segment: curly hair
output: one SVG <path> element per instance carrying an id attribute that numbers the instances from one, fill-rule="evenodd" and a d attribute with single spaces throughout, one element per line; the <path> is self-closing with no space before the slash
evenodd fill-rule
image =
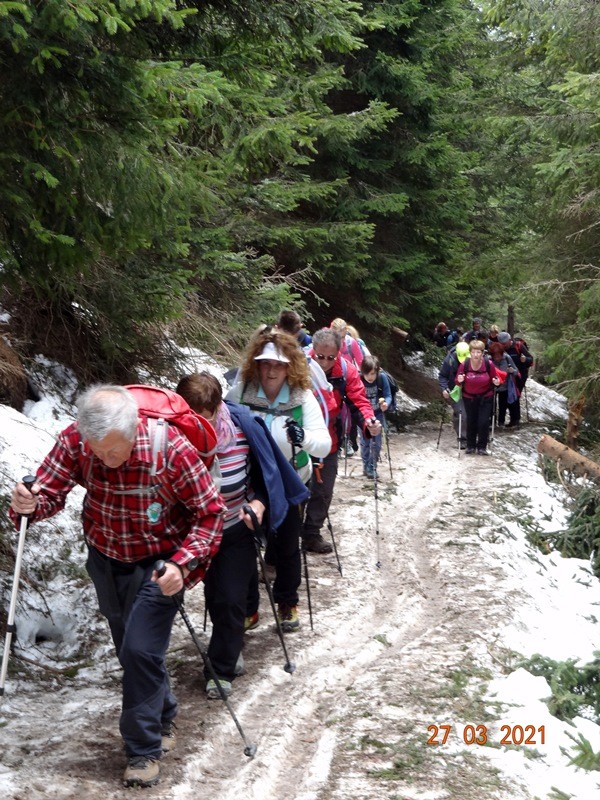
<path id="1" fill-rule="evenodd" d="M 278 351 L 288 358 L 287 381 L 291 388 L 310 389 L 312 384 L 305 354 L 300 348 L 296 339 L 289 334 L 276 329 L 271 326 L 267 326 L 256 332 L 250 341 L 244 355 L 244 359 L 241 369 L 241 379 L 246 383 L 253 381 L 259 383 L 258 363 L 254 359 L 261 354 L 266 344 L 270 342 L 274 344 Z"/>

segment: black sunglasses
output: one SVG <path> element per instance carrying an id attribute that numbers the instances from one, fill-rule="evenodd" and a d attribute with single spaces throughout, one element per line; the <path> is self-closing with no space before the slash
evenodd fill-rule
<path id="1" fill-rule="evenodd" d="M 317 360 L 334 361 L 337 357 L 337 355 L 327 355 L 316 353 L 315 352 L 315 357 Z"/>

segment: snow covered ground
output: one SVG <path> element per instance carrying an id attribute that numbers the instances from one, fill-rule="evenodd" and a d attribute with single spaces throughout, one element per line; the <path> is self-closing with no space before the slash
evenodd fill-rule
<path id="1" fill-rule="evenodd" d="M 551 694 L 547 681 L 513 666 L 537 653 L 558 660 L 590 661 L 600 649 L 600 585 L 586 562 L 538 552 L 525 537 L 527 525 L 550 531 L 564 527 L 567 496 L 562 486 L 546 484 L 537 462 L 536 445 L 541 434 L 566 415 L 564 398 L 530 380 L 527 401 L 530 423 L 520 432 L 497 435 L 492 458 L 458 456 L 448 425 L 437 448 L 438 425 L 422 424 L 390 438 L 392 478 L 385 460 L 380 466 L 378 521 L 373 519 L 373 487 L 361 478 L 356 456 L 341 468 L 333 509 L 346 576 L 341 581 L 331 560 L 311 557 L 311 584 L 318 607 L 316 633 L 309 631 L 304 607 L 302 633 L 289 638 L 299 667 L 293 678 L 264 661 L 277 652 L 277 641 L 265 627 L 247 637 L 248 675 L 236 682 L 233 700 L 245 725 L 259 736 L 259 755 L 251 763 L 243 759 L 220 709 L 208 708 L 189 666 L 196 658 L 183 631 L 174 638 L 174 681 L 190 707 L 201 704 L 200 716 L 183 727 L 191 746 L 147 795 L 158 798 L 272 798 L 276 800 L 373 800 L 383 797 L 411 800 L 554 799 L 556 789 L 575 800 L 599 797 L 600 776 L 571 767 L 568 756 L 579 733 L 600 751 L 600 727 L 582 716 L 567 724 L 550 715 L 545 701 Z M 82 490 L 75 490 L 63 514 L 33 527 L 28 533 L 17 615 L 19 658 L 13 658 L 0 713 L 0 798 L 119 798 L 120 762 L 105 775 L 89 765 L 98 750 L 107 764 L 117 760 L 118 667 L 83 570 L 84 556 L 78 519 Z M 74 378 L 46 361 L 43 400 L 26 408 L 26 416 L 0 406 L 0 498 L 8 495 L 13 482 L 34 469 L 73 414 Z M 13 575 L 0 572 L 2 607 L 7 607 Z M 373 526 L 384 567 L 374 568 Z M 471 702 L 474 684 L 483 686 L 479 703 Z M 201 626 L 201 595 L 192 609 Z M 486 733 L 487 745 L 469 744 L 470 737 L 480 738 Z M 192 353 L 196 367 L 205 362 L 200 353 Z M 443 745 L 444 725 L 452 726 Z M 75 678 L 64 671 L 76 666 Z"/>

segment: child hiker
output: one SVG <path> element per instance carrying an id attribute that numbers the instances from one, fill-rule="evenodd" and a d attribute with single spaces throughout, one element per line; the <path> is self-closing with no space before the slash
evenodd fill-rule
<path id="1" fill-rule="evenodd" d="M 387 377 L 380 369 L 379 361 L 377 357 L 370 355 L 364 357 L 360 367 L 360 374 L 367 398 L 371 405 L 377 420 L 384 426 L 384 413 L 392 401 L 391 390 Z M 373 478 L 382 443 L 382 436 L 381 432 L 376 436 L 369 438 L 361 437 L 361 452 L 364 475 L 369 478 Z"/>

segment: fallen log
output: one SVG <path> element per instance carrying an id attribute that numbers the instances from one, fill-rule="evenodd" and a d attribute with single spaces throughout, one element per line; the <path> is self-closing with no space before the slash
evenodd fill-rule
<path id="1" fill-rule="evenodd" d="M 589 478 L 600 483 L 600 465 L 577 452 L 546 434 L 544 434 L 541 438 L 537 448 L 538 452 L 551 458 L 557 461 L 560 468 L 569 470 L 578 475 Z"/>

